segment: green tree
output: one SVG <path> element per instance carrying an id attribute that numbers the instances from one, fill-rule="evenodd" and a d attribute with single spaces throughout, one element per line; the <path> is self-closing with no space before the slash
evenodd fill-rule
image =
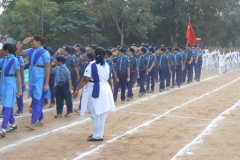
<path id="1" fill-rule="evenodd" d="M 66 37 L 70 38 L 65 41 L 69 43 L 69 39 L 72 44 L 76 44 L 77 42 L 92 43 L 100 43 L 106 40 L 100 33 L 100 29 L 97 26 L 98 18 L 97 20 L 98 15 L 94 13 L 94 12 L 90 10 L 83 4 L 78 1 L 73 1 L 69 2 L 65 2 L 61 4 L 59 13 L 61 16 L 57 19 L 61 22 L 59 24 L 55 26 L 52 30 L 59 35 L 61 35 L 60 38 L 64 38 Z"/>
<path id="2" fill-rule="evenodd" d="M 36 0 L 27 1 L 25 0 L 17 0 L 9 6 L 8 7 L 10 8 L 6 8 L 6 13 L 9 17 L 9 22 L 8 29 L 7 29 L 9 34 L 14 38 L 18 40 L 21 40 L 28 36 L 30 36 L 36 34 L 40 34 L 42 29 L 41 27 L 42 21 L 41 23 L 42 5 L 42 1 Z M 44 26 L 45 38 L 48 39 L 48 38 L 52 33 L 50 30 L 51 26 L 52 28 L 56 23 L 56 15 L 58 11 L 58 4 L 54 2 L 50 2 L 49 0 L 45 0 L 44 15 Z"/>
<path id="3" fill-rule="evenodd" d="M 99 4 L 97 9 L 99 10 L 102 16 L 102 23 L 105 24 L 114 24 L 121 38 L 121 45 L 123 45 L 124 41 L 124 37 L 135 36 L 137 35 L 141 40 L 146 40 L 148 36 L 146 36 L 148 32 L 155 29 L 156 25 L 155 24 L 161 20 L 160 16 L 154 16 L 150 11 L 152 3 L 151 1 L 147 0 L 114 0 L 105 0 L 98 2 Z"/>

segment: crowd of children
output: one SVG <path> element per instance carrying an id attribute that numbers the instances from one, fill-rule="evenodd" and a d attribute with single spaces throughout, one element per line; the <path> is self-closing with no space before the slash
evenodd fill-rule
<path id="1" fill-rule="evenodd" d="M 24 69 L 29 69 L 29 95 L 32 99 L 31 107 L 32 113 L 31 123 L 26 125 L 26 127 L 34 130 L 37 125 L 43 124 L 44 117 L 42 111 L 44 104 L 44 99 L 51 99 L 49 108 L 56 106 L 56 113 L 55 118 L 61 118 L 63 113 L 64 100 L 67 107 L 65 117 L 70 117 L 73 111 L 73 94 L 86 73 L 85 69 L 90 63 L 96 59 L 95 52 L 98 46 L 94 44 L 90 44 L 85 47 L 80 44 L 73 46 L 66 45 L 58 49 L 56 54 L 52 47 L 45 47 L 44 39 L 39 36 L 35 36 L 26 38 L 21 45 L 17 46 L 17 50 L 14 49 L 13 45 L 6 43 L 0 52 L 1 82 L 0 92 L 3 109 L 1 117 L 3 117 L 2 128 L 0 132 L 0 137 L 4 137 L 6 132 L 8 121 L 11 125 L 8 133 L 18 128 L 14 119 L 13 109 L 16 99 L 18 108 L 14 116 L 18 116 L 23 114 L 23 92 L 26 90 L 24 76 Z M 139 87 L 139 91 L 138 96 L 141 97 L 147 93 L 163 92 L 175 87 L 180 88 L 183 83 L 191 84 L 194 80 L 198 82 L 201 80 L 202 65 L 204 71 L 214 69 L 217 65 L 219 68 L 219 73 L 222 74 L 229 70 L 239 66 L 239 52 L 235 51 L 233 52 L 220 49 L 216 50 L 208 49 L 202 50 L 200 44 L 187 45 L 173 48 L 169 46 L 162 45 L 159 47 L 154 47 L 146 43 L 142 44 L 138 48 L 135 43 L 129 47 L 125 45 L 110 48 L 104 50 L 104 60 L 111 68 L 113 84 L 113 95 L 112 97 L 115 103 L 120 89 L 120 99 L 122 104 L 133 99 L 133 88 L 135 84 Z M 79 107 L 74 110 L 76 112 L 81 112 L 82 96 L 81 94 Z M 24 50 L 24 47 L 31 43 L 31 48 Z M 159 87 L 157 90 L 155 84 L 159 82 Z M 26 62 L 24 65 L 23 57 Z M 17 95 L 14 99 L 14 95 Z"/>

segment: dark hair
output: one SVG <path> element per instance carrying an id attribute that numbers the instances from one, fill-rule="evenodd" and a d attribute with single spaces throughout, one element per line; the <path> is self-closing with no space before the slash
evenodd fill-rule
<path id="1" fill-rule="evenodd" d="M 103 65 L 104 63 L 104 57 L 106 53 L 104 49 L 105 48 L 99 47 L 95 50 L 95 54 L 96 64 L 100 64 Z"/>
<path id="2" fill-rule="evenodd" d="M 14 54 L 15 56 L 15 50 L 13 45 L 8 43 L 7 43 L 3 45 L 2 49 L 6 51 L 7 50 L 10 54 Z"/>
<path id="3" fill-rule="evenodd" d="M 6 41 L 6 39 L 7 38 L 3 37 L 1 39 Z"/>
<path id="4" fill-rule="evenodd" d="M 40 44 L 45 48 L 43 49 L 47 50 L 46 43 L 45 44 L 45 39 L 43 38 L 39 35 L 34 35 L 33 38 L 35 40 L 39 42 L 40 42 Z"/>
<path id="5" fill-rule="evenodd" d="M 87 52 L 86 56 L 92 60 L 93 62 L 94 58 L 94 53 L 92 52 Z"/>
<path id="6" fill-rule="evenodd" d="M 178 47 L 181 49 L 184 49 L 184 47 L 182 46 Z"/>
<path id="7" fill-rule="evenodd" d="M 135 50 L 133 48 L 129 48 L 129 51 L 133 53 L 135 53 Z"/>

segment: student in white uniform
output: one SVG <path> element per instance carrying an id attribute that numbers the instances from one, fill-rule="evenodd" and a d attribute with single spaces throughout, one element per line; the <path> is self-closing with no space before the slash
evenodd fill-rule
<path id="1" fill-rule="evenodd" d="M 224 53 L 225 54 L 224 57 L 225 69 L 225 73 L 228 71 L 229 67 L 229 55 L 226 50 Z"/>
<path id="2" fill-rule="evenodd" d="M 225 72 L 224 67 L 225 69 L 224 64 L 225 66 L 224 61 L 224 56 L 223 51 L 220 51 L 220 53 L 218 57 L 219 61 L 218 64 L 219 62 L 219 74 L 223 74 Z"/>
<path id="3" fill-rule="evenodd" d="M 115 109 L 114 99 L 113 98 L 112 81 L 111 77 L 112 71 L 111 67 L 104 61 L 105 54 L 106 54 L 104 49 L 102 48 L 97 48 L 95 51 L 95 57 L 96 61 L 90 62 L 87 66 L 84 73 L 84 76 L 77 88 L 74 94 L 74 97 L 77 97 L 79 90 L 83 88 L 83 91 L 81 105 L 82 103 L 81 110 L 81 116 L 84 116 L 85 112 L 88 111 L 90 112 L 90 116 L 93 121 L 94 129 L 94 131 L 92 135 L 88 137 L 88 141 L 103 141 L 104 133 L 104 127 L 107 116 L 109 112 Z"/>

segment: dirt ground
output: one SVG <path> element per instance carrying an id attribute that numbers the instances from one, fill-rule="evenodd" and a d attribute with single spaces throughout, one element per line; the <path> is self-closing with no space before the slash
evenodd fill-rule
<path id="1" fill-rule="evenodd" d="M 56 113 L 55 109 L 44 109 L 45 119 L 44 125 L 38 127 L 32 132 L 24 126 L 30 122 L 31 115 L 28 110 L 30 103 L 30 99 L 24 98 L 25 102 L 24 115 L 20 117 L 16 117 L 18 128 L 15 132 L 7 134 L 5 138 L 0 139 L 0 160 L 68 160 L 72 159 L 101 160 L 126 160 L 131 159 L 146 160 L 166 160 L 170 159 L 197 160 L 209 159 L 213 160 L 230 159 L 236 160 L 240 159 L 240 138 L 239 134 L 240 130 L 240 92 L 239 88 L 240 84 L 240 70 L 235 70 L 223 75 L 218 75 L 217 71 L 205 72 L 203 73 L 201 82 L 197 82 L 182 85 L 180 89 L 176 88 L 160 93 L 157 85 L 154 93 L 149 93 L 140 98 L 135 96 L 133 101 L 121 104 L 119 100 L 116 104 L 116 111 L 110 113 L 106 121 L 104 142 L 88 142 L 87 137 L 92 134 L 93 128 L 92 121 L 87 113 L 85 117 L 81 117 L 75 112 L 72 117 L 68 118 L 54 119 Z M 78 107 L 79 97 L 74 103 L 74 108 Z M 138 88 L 134 88 L 134 94 L 138 95 Z"/>

